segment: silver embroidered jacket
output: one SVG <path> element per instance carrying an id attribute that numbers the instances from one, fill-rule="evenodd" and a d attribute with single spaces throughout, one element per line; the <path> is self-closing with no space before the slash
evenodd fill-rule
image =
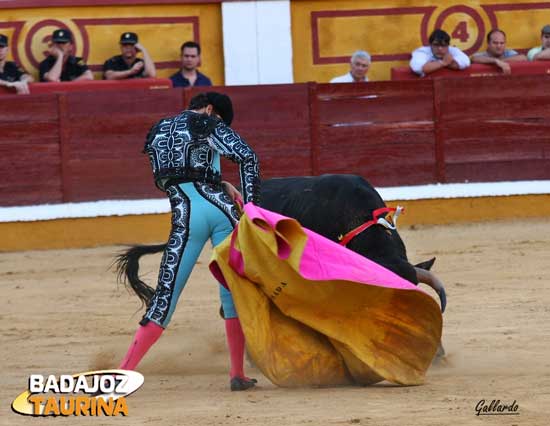
<path id="1" fill-rule="evenodd" d="M 168 182 L 201 181 L 217 183 L 221 180 L 220 155 L 240 165 L 241 189 L 245 203 L 251 201 L 258 204 L 259 200 L 259 163 L 256 154 L 241 137 L 221 120 L 214 117 L 187 110 L 177 116 L 163 119 L 151 128 L 145 143 L 144 152 L 148 154 L 157 186 L 164 191 Z"/>

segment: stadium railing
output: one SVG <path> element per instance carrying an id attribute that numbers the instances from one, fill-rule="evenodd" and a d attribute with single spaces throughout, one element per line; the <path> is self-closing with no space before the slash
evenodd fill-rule
<path id="1" fill-rule="evenodd" d="M 421 77 L 411 71 L 408 66 L 397 67 L 391 68 L 391 80 L 417 80 L 422 79 L 445 78 L 483 77 L 494 76 L 503 76 L 502 72 L 496 65 L 473 64 L 465 70 L 458 70 L 442 69 L 423 77 Z M 519 62 L 510 62 L 511 71 L 511 75 L 546 75 L 550 74 L 550 61 L 539 61 L 533 62 L 521 61 Z"/>
<path id="2" fill-rule="evenodd" d="M 143 79 L 109 80 L 92 80 L 65 82 L 39 82 L 28 84 L 31 94 L 57 93 L 80 92 L 100 91 L 111 90 L 136 89 L 165 89 L 172 88 L 172 83 L 170 79 L 166 78 L 145 78 Z M 14 94 L 14 90 L 0 86 L 0 95 L 10 95 Z"/>

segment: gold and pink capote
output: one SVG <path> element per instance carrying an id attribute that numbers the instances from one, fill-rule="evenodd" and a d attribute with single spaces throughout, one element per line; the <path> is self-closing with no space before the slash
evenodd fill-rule
<path id="1" fill-rule="evenodd" d="M 296 221 L 248 203 L 234 233 L 214 250 L 210 268 L 215 277 L 231 290 L 246 339 L 248 352 L 256 365 L 274 384 L 285 387 L 298 386 L 328 386 L 352 384 L 373 384 L 384 380 L 403 385 L 422 384 L 441 338 L 442 318 L 438 304 L 419 288 L 379 265 L 303 227 Z"/>

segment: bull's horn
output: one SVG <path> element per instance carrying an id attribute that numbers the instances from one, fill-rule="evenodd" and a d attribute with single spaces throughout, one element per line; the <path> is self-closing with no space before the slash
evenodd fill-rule
<path id="1" fill-rule="evenodd" d="M 428 270 L 423 269 L 415 267 L 416 274 L 419 282 L 425 283 L 435 290 L 439 296 L 441 304 L 441 311 L 444 312 L 446 307 L 446 294 L 445 289 L 442 283 L 433 273 Z"/>

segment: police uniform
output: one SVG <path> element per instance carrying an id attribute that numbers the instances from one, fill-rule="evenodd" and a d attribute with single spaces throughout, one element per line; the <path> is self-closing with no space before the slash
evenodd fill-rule
<path id="1" fill-rule="evenodd" d="M 161 120 L 151 130 L 146 141 L 144 152 L 148 154 L 157 186 L 167 193 L 172 211 L 172 229 L 161 263 L 157 287 L 140 325 L 145 325 L 151 320 L 165 329 L 170 320 L 180 295 L 203 247 L 209 238 L 215 247 L 231 233 L 238 219 L 238 215 L 230 198 L 223 190 L 221 184 L 220 155 L 240 165 L 241 186 L 244 202 L 259 202 L 259 168 L 257 156 L 242 138 L 220 119 L 188 110 L 177 116 Z M 230 292 L 219 284 L 220 295 L 226 319 L 237 317 Z"/>
<path id="2" fill-rule="evenodd" d="M 82 58 L 73 56 L 72 55 L 68 57 L 63 65 L 62 72 L 60 76 L 60 81 L 72 81 L 79 77 L 89 69 Z M 52 41 L 55 43 L 72 43 L 73 37 L 70 30 L 62 28 L 55 30 L 52 34 Z M 39 77 L 42 82 L 46 81 L 44 75 L 50 71 L 56 62 L 56 57 L 52 56 L 49 56 L 39 64 Z"/>
<path id="3" fill-rule="evenodd" d="M 9 61 L 5 62 L 3 70 L 0 71 L 0 80 L 11 82 L 19 81 L 22 76 L 27 73 L 23 70 L 14 62 Z"/>
<path id="4" fill-rule="evenodd" d="M 61 81 L 72 81 L 79 77 L 86 72 L 89 68 L 84 62 L 82 58 L 73 56 L 69 56 L 67 60 L 64 64 L 60 78 Z M 44 75 L 52 69 L 56 61 L 56 57 L 50 56 L 40 63 L 39 69 L 40 81 L 44 82 L 45 81 Z"/>
<path id="5" fill-rule="evenodd" d="M 103 68 L 103 73 L 110 70 L 118 72 L 123 71 L 127 71 L 131 69 L 135 64 L 141 62 L 145 62 L 140 58 L 134 58 L 134 61 L 129 65 L 127 64 L 122 55 L 118 55 L 109 59 L 104 63 Z M 132 32 L 126 32 L 121 35 L 120 40 L 120 45 L 133 45 L 137 44 L 139 40 L 137 34 Z M 146 71 L 144 65 L 140 72 L 133 75 L 126 76 L 126 78 L 144 78 Z"/>
<path id="6" fill-rule="evenodd" d="M 136 63 L 141 62 L 145 62 L 139 58 L 135 58 L 134 62 L 130 65 L 127 64 L 122 55 L 118 55 L 111 58 L 106 61 L 103 66 L 103 73 L 110 70 L 113 71 L 126 71 L 131 69 Z M 133 75 L 128 76 L 127 78 L 141 78 L 145 77 L 145 67 L 143 67 L 140 72 Z"/>
<path id="7" fill-rule="evenodd" d="M 2 70 L 0 70 L 0 80 L 11 82 L 19 81 L 20 79 L 26 72 L 21 68 L 14 62 L 10 61 L 6 61 Z M 8 46 L 8 37 L 0 33 L 0 47 L 4 47 Z"/>

